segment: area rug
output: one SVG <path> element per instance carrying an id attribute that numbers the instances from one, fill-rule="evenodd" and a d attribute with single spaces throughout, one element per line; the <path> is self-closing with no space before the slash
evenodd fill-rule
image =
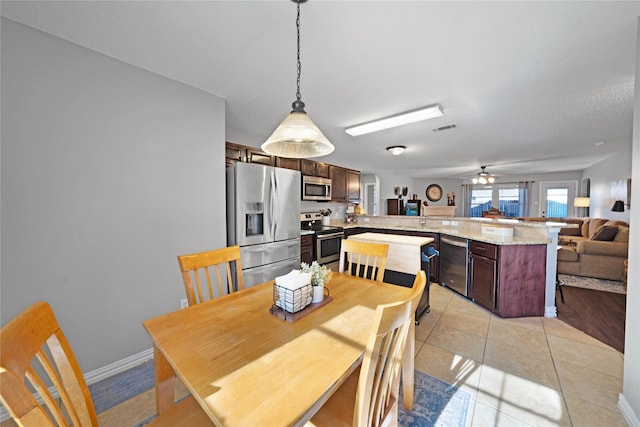
<path id="1" fill-rule="evenodd" d="M 463 427 L 467 425 L 471 418 L 472 404 L 473 400 L 472 395 L 468 392 L 429 375 L 415 370 L 414 404 L 413 409 L 410 413 L 400 404 L 398 421 L 401 427 L 421 427 L 430 426 Z"/>
<path id="2" fill-rule="evenodd" d="M 615 293 L 626 294 L 626 290 L 621 281 L 617 281 L 570 275 L 563 274 L 559 274 L 558 279 L 566 284 L 566 286 L 570 286 Z"/>
<path id="3" fill-rule="evenodd" d="M 448 427 L 464 427 L 470 423 L 473 399 L 470 393 L 429 375 L 416 370 L 414 380 L 414 405 L 411 413 L 402 407 L 402 393 L 400 397 L 399 414 L 398 420 L 401 427 L 429 427 L 433 426 Z M 134 427 L 144 427 L 156 416 L 151 416 Z"/>

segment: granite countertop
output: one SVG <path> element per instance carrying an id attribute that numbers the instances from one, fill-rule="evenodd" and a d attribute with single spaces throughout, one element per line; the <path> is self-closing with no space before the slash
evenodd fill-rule
<path id="1" fill-rule="evenodd" d="M 442 235 L 449 235 L 499 245 L 521 245 L 544 244 L 550 243 L 548 236 L 524 236 L 500 237 L 484 235 L 480 230 L 476 231 L 444 225 L 435 226 L 425 225 L 426 226 L 381 224 L 363 222 L 354 224 L 340 224 L 345 230 L 360 227 L 378 229 L 438 233 Z M 492 221 L 480 221 L 481 225 L 504 226 L 529 226 L 529 224 L 524 224 L 520 221 L 511 223 Z M 562 223 L 535 223 L 534 228 L 549 228 L 549 226 L 560 227 Z M 446 218 L 452 222 L 462 222 L 459 220 L 470 220 L 467 218 Z"/>
<path id="2" fill-rule="evenodd" d="M 359 240 L 375 242 L 381 242 L 386 243 L 420 247 L 431 243 L 435 239 L 427 237 L 388 234 L 367 232 L 368 233 L 363 233 L 352 236 L 355 240 Z"/>

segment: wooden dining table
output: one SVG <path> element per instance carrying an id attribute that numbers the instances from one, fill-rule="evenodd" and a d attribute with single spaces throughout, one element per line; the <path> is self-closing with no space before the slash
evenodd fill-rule
<path id="1" fill-rule="evenodd" d="M 279 426 L 302 425 L 311 418 L 333 393 L 360 364 L 373 322 L 376 305 L 407 299 L 412 289 L 359 278 L 335 272 L 331 281 L 326 286 L 332 300 L 294 321 L 288 321 L 271 313 L 273 302 L 273 280 L 235 293 L 147 320 L 142 322 L 152 339 L 154 347 L 155 385 L 157 412 L 162 413 L 174 404 L 174 373 L 181 380 L 214 423 L 221 426 Z M 414 332 L 412 328 L 407 347 L 403 370 L 404 406 L 410 408 L 413 403 L 413 378 Z"/>

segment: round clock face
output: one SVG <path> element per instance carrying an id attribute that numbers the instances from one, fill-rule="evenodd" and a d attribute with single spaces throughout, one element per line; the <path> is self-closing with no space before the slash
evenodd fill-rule
<path id="1" fill-rule="evenodd" d="M 426 192 L 426 196 L 430 201 L 434 202 L 439 201 L 442 197 L 442 188 L 438 185 L 436 184 L 432 184 L 427 187 Z"/>

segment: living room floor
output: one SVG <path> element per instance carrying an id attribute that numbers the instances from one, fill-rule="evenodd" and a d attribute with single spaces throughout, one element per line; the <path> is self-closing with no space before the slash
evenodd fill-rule
<path id="1" fill-rule="evenodd" d="M 627 426 L 617 407 L 618 396 L 622 389 L 623 354 L 559 320 L 552 318 L 501 319 L 440 285 L 432 285 L 430 293 L 431 312 L 423 316 L 416 330 L 416 369 L 468 391 L 475 397 L 471 426 L 603 426 Z M 154 391 L 149 390 L 98 415 L 101 427 L 135 425 L 155 413 Z M 187 393 L 178 380 L 175 396 L 180 397 Z M 15 425 L 11 420 L 1 426 Z"/>
<path id="2" fill-rule="evenodd" d="M 592 425 L 627 426 L 617 406 L 618 396 L 622 389 L 623 354 L 578 330 L 555 318 L 535 318 L 503 319 L 492 314 L 453 292 L 438 285 L 432 285 L 430 292 L 431 312 L 424 315 L 416 329 L 416 369 L 468 391 L 475 397 L 472 419 L 472 426 L 587 426 Z M 155 412 L 154 390 L 150 390 L 98 415 L 102 427 L 132 425 L 147 418 Z M 175 396 L 184 396 L 185 390 L 179 386 Z"/>

